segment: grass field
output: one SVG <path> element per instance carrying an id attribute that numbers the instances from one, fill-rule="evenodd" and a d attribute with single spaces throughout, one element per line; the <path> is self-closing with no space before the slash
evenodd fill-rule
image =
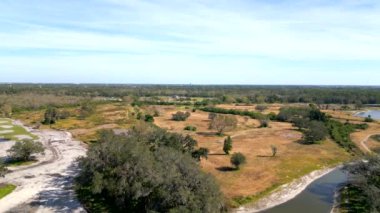
<path id="1" fill-rule="evenodd" d="M 1 199 L 9 194 L 14 190 L 16 189 L 16 186 L 11 184 L 0 184 L 0 199 Z"/>
<path id="2" fill-rule="evenodd" d="M 230 166 L 230 156 L 224 154 L 222 149 L 224 137 L 217 136 L 214 131 L 208 129 L 209 122 L 208 113 L 199 111 L 193 113 L 187 121 L 179 122 L 170 120 L 172 114 L 179 110 L 173 107 L 161 107 L 162 112 L 160 117 L 156 118 L 156 124 L 171 131 L 192 135 L 197 140 L 200 147 L 204 147 L 210 149 L 210 154 L 208 160 L 202 160 L 201 165 L 204 170 L 216 177 L 221 186 L 222 191 L 229 200 L 232 206 L 236 206 L 253 201 L 267 194 L 279 186 L 321 168 L 333 166 L 350 159 L 351 155 L 339 147 L 333 141 L 327 140 L 320 144 L 314 145 L 303 145 L 296 142 L 301 139 L 302 134 L 294 129 L 290 123 L 270 122 L 270 128 L 258 128 L 259 121 L 245 118 L 241 116 L 237 116 L 239 121 L 238 126 L 234 131 L 225 133 L 233 137 L 233 148 L 232 152 L 242 152 L 247 158 L 247 164 L 242 167 L 239 171 L 232 171 L 228 169 Z M 182 129 L 189 124 L 198 128 L 196 132 L 190 132 Z M 278 153 L 276 157 L 271 157 L 271 145 L 275 145 L 278 149 Z M 270 107 L 268 111 L 272 111 Z"/>
<path id="3" fill-rule="evenodd" d="M 277 189 L 280 185 L 288 183 L 313 171 L 327 167 L 331 167 L 350 160 L 354 157 L 329 139 L 320 144 L 310 145 L 303 145 L 298 142 L 303 135 L 289 123 L 279 122 L 270 122 L 270 128 L 258 128 L 260 121 L 237 115 L 238 125 L 236 129 L 225 134 L 233 137 L 233 152 L 242 152 L 247 157 L 247 164 L 237 171 L 231 171 L 230 156 L 224 154 L 222 149 L 224 137 L 217 136 L 215 131 L 209 129 L 208 113 L 199 110 L 192 112 L 188 120 L 179 122 L 171 120 L 172 114 L 178 111 L 191 111 L 192 107 L 180 106 L 153 106 L 133 107 L 119 103 L 97 105 L 95 113 L 81 120 L 76 116 L 77 108 L 68 108 L 73 116 L 63 120 L 59 120 L 52 128 L 69 130 L 77 139 L 87 142 L 94 140 L 98 130 L 105 129 L 121 129 L 131 127 L 136 121 L 136 113 L 141 112 L 151 114 L 155 111 L 159 112 L 159 116 L 155 118 L 155 124 L 170 131 L 193 136 L 198 142 L 199 147 L 204 147 L 210 150 L 209 159 L 201 161 L 201 166 L 204 171 L 213 175 L 220 185 L 221 189 L 231 206 L 237 206 L 254 201 Z M 352 139 L 359 147 L 361 139 L 370 133 L 380 131 L 380 124 L 373 122 L 368 130 L 352 133 Z M 35 124 L 43 120 L 43 111 L 18 114 L 18 118 L 30 124 Z M 361 122 L 363 119 L 354 117 L 348 112 L 330 110 L 325 111 L 340 121 Z M 255 105 L 236 106 L 223 104 L 218 106 L 226 109 L 255 110 Z M 272 112 L 277 113 L 284 104 L 272 104 L 262 113 L 266 114 Z M 278 149 L 277 157 L 271 157 L 271 145 L 275 145 Z M 198 131 L 187 131 L 183 129 L 189 125 L 196 127 Z M 42 128 L 49 128 L 49 126 L 42 126 Z"/>
<path id="4" fill-rule="evenodd" d="M 23 139 L 21 138 L 29 137 L 32 139 L 36 139 L 38 138 L 34 135 L 30 133 L 22 127 L 17 125 L 13 125 L 11 120 L 2 118 L 1 120 L 0 118 L 0 138 L 3 138 L 7 140 L 19 141 Z"/>

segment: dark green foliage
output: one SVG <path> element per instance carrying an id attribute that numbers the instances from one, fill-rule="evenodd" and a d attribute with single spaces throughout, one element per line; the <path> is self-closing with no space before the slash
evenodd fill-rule
<path id="1" fill-rule="evenodd" d="M 238 152 L 239 153 L 234 153 L 231 157 L 230 161 L 232 165 L 233 164 L 236 168 L 237 169 L 239 169 L 241 165 L 246 163 L 246 159 L 244 155 L 242 153 Z"/>
<path id="2" fill-rule="evenodd" d="M 189 118 L 191 114 L 188 112 L 181 112 L 179 111 L 172 115 L 172 120 L 177 121 L 183 121 L 187 120 L 188 116 Z"/>
<path id="3" fill-rule="evenodd" d="M 150 123 L 154 122 L 154 117 L 152 115 L 146 114 L 148 115 L 145 115 L 144 121 L 146 122 L 150 122 Z"/>
<path id="4" fill-rule="evenodd" d="M 317 121 L 310 121 L 308 124 L 307 129 L 304 130 L 304 136 L 302 141 L 300 141 L 304 144 L 312 144 L 317 143 L 325 139 L 328 135 L 328 130 L 323 122 Z"/>
<path id="5" fill-rule="evenodd" d="M 201 148 L 203 147 L 199 148 L 199 149 L 192 152 L 192 157 L 198 160 L 199 161 L 200 161 L 202 157 L 206 159 L 208 159 L 209 149 L 205 148 Z"/>
<path id="6" fill-rule="evenodd" d="M 333 140 L 341 146 L 349 151 L 355 151 L 357 148 L 350 138 L 350 134 L 355 131 L 355 129 L 359 126 L 360 128 L 360 125 L 354 124 L 350 124 L 348 123 L 344 124 L 334 120 L 329 120 L 326 124 L 328 128 L 330 134 Z"/>
<path id="7" fill-rule="evenodd" d="M 349 177 L 349 183 L 346 189 L 346 194 L 350 192 L 349 197 L 345 199 L 342 207 L 350 212 L 380 212 L 380 158 L 377 154 L 377 156 L 368 157 L 367 159 L 346 165 L 345 169 L 348 171 Z"/>
<path id="8" fill-rule="evenodd" d="M 35 142 L 31 140 L 24 140 L 20 142 L 16 142 L 9 150 L 6 151 L 9 153 L 10 158 L 14 161 L 28 161 L 32 159 L 32 155 L 35 154 L 39 154 L 44 152 L 44 148 L 41 142 Z"/>
<path id="9" fill-rule="evenodd" d="M 325 122 L 328 120 L 327 115 L 319 110 L 320 109 L 312 108 L 309 112 L 309 119 L 312 120 L 318 121 Z"/>
<path id="10" fill-rule="evenodd" d="M 285 108 L 281 108 L 279 113 L 277 116 L 277 120 L 285 122 L 285 121 L 289 122 L 293 122 L 294 119 L 301 118 L 311 118 L 310 112 L 311 108 L 303 107 L 283 107 Z"/>
<path id="11" fill-rule="evenodd" d="M 195 131 L 198 129 L 194 126 L 189 125 L 185 127 L 184 130 L 191 131 Z"/>
<path id="12" fill-rule="evenodd" d="M 49 108 L 45 111 L 44 115 L 44 119 L 42 123 L 48 125 L 56 123 L 56 122 L 58 119 L 58 110 L 54 107 L 47 107 Z"/>
<path id="13" fill-rule="evenodd" d="M 201 109 L 202 111 L 214 113 L 225 114 L 239 115 L 243 116 L 247 116 L 253 119 L 261 119 L 266 118 L 266 116 L 258 112 L 248 111 L 247 110 L 241 111 L 243 110 L 228 109 L 213 107 L 206 107 Z"/>
<path id="14" fill-rule="evenodd" d="M 225 154 L 229 155 L 229 154 L 232 149 L 232 139 L 229 135 L 224 141 L 223 148 L 223 152 L 224 150 Z"/>
<path id="15" fill-rule="evenodd" d="M 107 211 L 120 212 L 222 212 L 224 207 L 222 196 L 213 178 L 201 171 L 195 159 L 191 157 L 192 153 L 197 160 L 208 153 L 207 149 L 200 149 L 191 153 L 192 148 L 183 149 L 188 139 L 183 137 L 181 142 L 177 141 L 180 135 L 174 135 L 163 130 L 159 130 L 154 127 L 147 128 L 135 127 L 127 136 L 119 136 L 109 133 L 98 143 L 91 146 L 86 157 L 80 159 L 79 164 L 81 171 L 77 179 L 77 191 L 82 192 L 86 190 L 95 197 L 101 196 L 104 202 L 115 209 L 107 209 Z M 181 146 L 173 145 L 180 142 Z"/>
<path id="16" fill-rule="evenodd" d="M 364 121 L 367 122 L 374 122 L 374 119 L 370 116 L 372 115 L 367 115 L 369 116 L 365 118 Z"/>

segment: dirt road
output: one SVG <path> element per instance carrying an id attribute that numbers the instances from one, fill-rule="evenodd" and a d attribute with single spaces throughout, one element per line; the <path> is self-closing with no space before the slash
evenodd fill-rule
<path id="1" fill-rule="evenodd" d="M 86 152 L 86 148 L 78 141 L 73 140 L 70 133 L 61 131 L 45 130 L 29 130 L 34 134 L 40 137 L 40 140 L 46 148 L 45 155 L 39 158 L 39 163 L 34 165 L 13 169 L 11 173 L 7 174 L 5 178 L 0 181 L 14 184 L 17 186 L 16 190 L 7 196 L 0 200 L 0 212 L 85 212 L 76 198 L 72 188 L 73 184 L 73 179 L 77 173 L 77 166 L 75 161 L 79 156 L 84 156 Z"/>

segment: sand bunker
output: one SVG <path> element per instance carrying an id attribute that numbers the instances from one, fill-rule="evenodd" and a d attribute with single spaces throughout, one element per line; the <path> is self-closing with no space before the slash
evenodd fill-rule
<path id="1" fill-rule="evenodd" d="M 12 130 L 0 130 L 0 134 L 7 134 L 15 132 Z"/>
<path id="2" fill-rule="evenodd" d="M 0 128 L 6 129 L 10 129 L 14 127 L 11 125 L 1 125 Z"/>

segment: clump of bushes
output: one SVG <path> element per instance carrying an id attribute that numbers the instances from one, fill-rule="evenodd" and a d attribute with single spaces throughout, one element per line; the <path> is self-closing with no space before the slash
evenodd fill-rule
<path id="1" fill-rule="evenodd" d="M 195 131 L 198 129 L 194 126 L 189 125 L 185 127 L 184 130 L 189 131 Z"/>
<path id="2" fill-rule="evenodd" d="M 42 143 L 33 141 L 34 140 L 30 140 L 24 139 L 26 140 L 19 141 L 17 142 L 8 150 L 7 151 L 11 160 L 14 161 L 29 161 L 33 159 L 33 155 L 35 154 L 39 154 L 44 153 L 45 148 L 43 147 Z"/>
<path id="3" fill-rule="evenodd" d="M 176 113 L 172 115 L 172 120 L 177 121 L 184 121 L 188 119 L 188 116 L 189 118 L 191 114 L 188 112 L 183 112 L 180 111 L 176 112 Z"/>
<path id="4" fill-rule="evenodd" d="M 152 115 L 148 114 L 147 113 L 144 117 L 144 121 L 147 122 L 153 123 L 154 121 L 154 117 Z"/>

